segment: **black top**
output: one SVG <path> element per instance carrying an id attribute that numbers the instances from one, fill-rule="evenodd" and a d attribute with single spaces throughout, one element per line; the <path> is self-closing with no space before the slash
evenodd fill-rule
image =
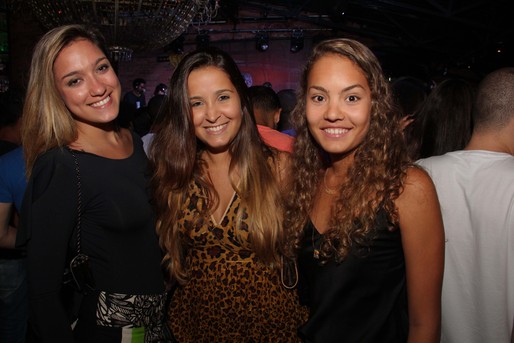
<path id="1" fill-rule="evenodd" d="M 154 217 L 148 194 L 146 173 L 147 163 L 141 141 L 137 136 L 133 136 L 134 146 L 133 154 L 125 159 L 109 159 L 85 152 L 75 151 L 80 167 L 82 190 L 82 222 L 81 229 L 82 251 L 90 257 L 90 262 L 97 289 L 109 292 L 128 294 L 163 294 L 164 283 L 160 267 L 162 257 L 155 232 Z M 22 231 L 17 240 L 28 239 L 27 256 L 30 308 L 30 320 L 43 341 L 62 342 L 72 342 L 71 333 L 64 309 L 59 300 L 59 296 L 69 240 L 73 236 L 77 213 L 77 181 L 74 158 L 66 148 L 54 148 L 38 158 L 29 181 L 22 208 Z"/>
<path id="2" fill-rule="evenodd" d="M 299 289 L 301 302 L 310 307 L 310 316 L 308 322 L 298 331 L 305 342 L 369 343 L 399 343 L 407 341 L 408 326 L 405 266 L 400 230 L 389 231 L 387 225 L 387 217 L 384 211 L 379 211 L 375 234 L 368 247 L 356 249 L 339 264 L 329 260 L 323 267 L 313 256 L 314 247 L 319 247 L 323 239 L 310 220 L 305 229 L 305 234 L 299 256 L 299 268 L 300 278 Z"/>

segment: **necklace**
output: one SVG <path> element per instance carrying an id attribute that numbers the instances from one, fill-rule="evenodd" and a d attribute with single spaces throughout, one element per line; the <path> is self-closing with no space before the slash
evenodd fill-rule
<path id="1" fill-rule="evenodd" d="M 334 196 L 338 194 L 338 190 L 336 189 L 332 189 L 327 186 L 326 177 L 328 169 L 326 169 L 326 170 L 323 177 L 323 186 L 325 193 L 329 195 Z"/>

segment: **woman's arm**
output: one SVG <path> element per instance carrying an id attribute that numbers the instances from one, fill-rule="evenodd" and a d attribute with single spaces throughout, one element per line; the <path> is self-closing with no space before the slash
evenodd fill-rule
<path id="1" fill-rule="evenodd" d="M 15 246 L 16 233 L 16 229 L 10 225 L 10 222 L 13 205 L 12 203 L 8 203 L 0 202 L 0 248 L 13 249 Z"/>
<path id="2" fill-rule="evenodd" d="M 399 214 L 401 234 L 406 264 L 407 292 L 408 296 L 409 330 L 408 343 L 428 342 L 435 343 L 440 341 L 441 313 L 441 293 L 444 263 L 444 233 L 441 212 L 435 188 L 429 176 L 419 168 L 413 167 L 408 170 L 403 192 L 396 201 Z"/>
<path id="3" fill-rule="evenodd" d="M 60 298 L 63 272 L 66 261 L 69 239 L 75 224 L 77 200 L 76 191 L 76 177 L 71 158 L 70 166 L 57 161 L 49 156 L 45 156 L 36 162 L 32 176 L 26 191 L 21 213 L 22 229 L 28 232 L 29 239 L 27 247 L 27 275 L 29 287 L 29 320 L 40 342 L 73 342 L 72 333 L 69 320 Z"/>

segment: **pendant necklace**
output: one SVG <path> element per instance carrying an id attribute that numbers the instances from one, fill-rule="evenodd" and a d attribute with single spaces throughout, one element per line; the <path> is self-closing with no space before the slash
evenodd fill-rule
<path id="1" fill-rule="evenodd" d="M 311 239 L 313 250 L 313 255 L 314 259 L 320 259 L 321 255 L 321 242 L 319 247 L 316 247 L 315 240 L 315 234 L 316 228 L 315 230 L 314 224 L 312 224 L 313 228 L 312 229 Z M 323 191 L 327 194 L 331 196 L 337 196 L 339 193 L 339 189 L 332 189 L 328 187 L 326 179 L 328 168 L 325 171 L 323 178 Z M 319 239 L 321 240 L 324 238 L 322 237 Z"/>
<path id="2" fill-rule="evenodd" d="M 328 169 L 326 169 L 326 170 L 323 177 L 323 188 L 325 193 L 329 195 L 334 196 L 338 194 L 338 189 L 333 189 L 329 188 L 326 181 L 326 177 Z"/>

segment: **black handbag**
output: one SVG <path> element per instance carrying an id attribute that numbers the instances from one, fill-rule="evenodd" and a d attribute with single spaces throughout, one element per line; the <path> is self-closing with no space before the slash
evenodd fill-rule
<path id="1" fill-rule="evenodd" d="M 61 299 L 70 319 L 70 322 L 74 322 L 77 318 L 83 296 L 91 293 L 95 291 L 95 281 L 89 263 L 89 257 L 81 252 L 81 223 L 82 197 L 80 171 L 78 160 L 74 152 L 69 147 L 68 149 L 74 159 L 77 179 L 77 219 L 75 229 L 76 234 L 75 247 L 68 247 L 69 253 L 74 253 L 69 258 L 63 276 L 63 283 L 61 293 Z"/>

